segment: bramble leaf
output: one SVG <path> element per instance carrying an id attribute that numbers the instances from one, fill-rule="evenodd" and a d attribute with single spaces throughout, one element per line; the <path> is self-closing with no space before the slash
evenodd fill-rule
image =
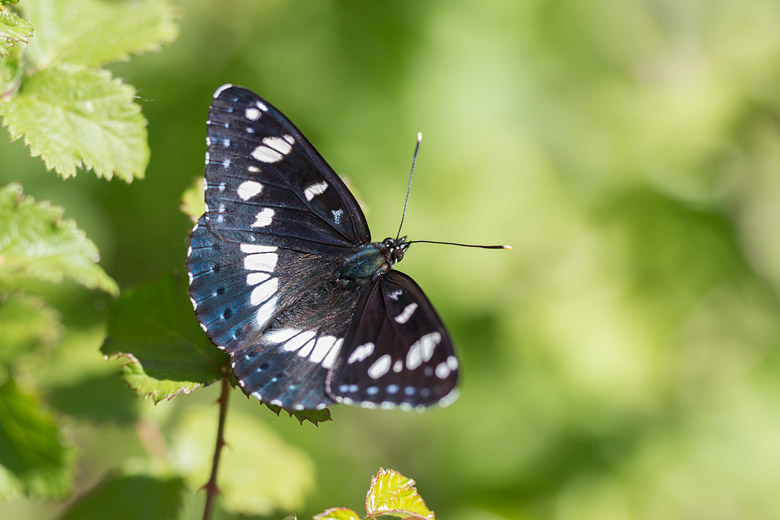
<path id="1" fill-rule="evenodd" d="M 0 113 L 13 141 L 23 136 L 32 156 L 41 156 L 47 168 L 55 170 L 65 178 L 75 176 L 77 168 L 93 169 L 99 177 L 111 178 L 113 174 L 128 182 L 137 177 L 143 177 L 149 158 L 147 139 L 146 121 L 140 113 L 140 107 L 133 101 L 135 93 L 132 88 L 113 78 L 109 72 L 62 65 L 37 71 L 25 79 L 16 95 L 0 105 Z"/>
<path id="2" fill-rule="evenodd" d="M 261 421 L 235 410 L 228 413 L 225 428 L 225 444 L 220 465 L 223 469 L 219 474 L 218 485 L 221 492 L 221 507 L 230 512 L 265 516 L 276 510 L 293 510 L 302 506 L 304 499 L 314 488 L 314 464 L 306 453 L 287 443 Z M 209 410 L 193 409 L 185 413 L 177 427 L 172 445 L 174 465 L 182 472 L 193 487 L 200 487 L 207 482 L 210 472 L 216 435 L 218 410 L 216 406 Z"/>
<path id="3" fill-rule="evenodd" d="M 193 181 L 190 186 L 183 192 L 181 201 L 180 210 L 191 219 L 193 223 L 198 221 L 198 220 L 205 210 L 204 191 L 204 177 L 200 176 Z"/>
<path id="4" fill-rule="evenodd" d="M 26 0 L 21 6 L 23 13 L 36 29 L 36 36 L 28 48 L 29 56 L 38 70 L 57 64 L 66 63 L 96 67 L 108 62 L 128 60 L 130 55 L 159 50 L 162 43 L 169 43 L 176 39 L 179 30 L 174 22 L 176 11 L 166 0 L 139 0 L 131 2 L 111 2 L 92 0 Z"/>
<path id="5" fill-rule="evenodd" d="M 39 347 L 49 347 L 55 344 L 62 334 L 62 328 L 58 312 L 47 305 L 41 297 L 22 293 L 9 294 L 0 292 L 0 362 L 10 363 L 26 353 L 33 352 Z"/>
<path id="6" fill-rule="evenodd" d="M 434 520 L 434 513 L 428 509 L 414 486 L 414 481 L 391 469 L 386 470 L 381 468 L 379 472 L 371 481 L 371 485 L 366 497 L 366 510 L 369 517 L 381 515 L 389 515 L 410 518 Z"/>
<path id="7" fill-rule="evenodd" d="M 361 517 L 354 511 L 348 508 L 332 508 L 314 516 L 314 520 L 361 520 Z"/>
<path id="8" fill-rule="evenodd" d="M 137 520 L 177 518 L 181 507 L 185 484 L 182 478 L 174 477 L 157 477 L 145 475 L 111 477 L 83 496 L 64 513 L 60 520 L 103 520 L 108 517 L 129 520 Z"/>
<path id="9" fill-rule="evenodd" d="M 150 395 L 157 401 L 166 398 L 170 399 L 179 393 L 188 393 L 200 385 L 212 383 L 221 377 L 221 370 L 227 363 L 227 356 L 210 343 L 199 327 L 192 311 L 185 280 L 173 275 L 167 275 L 135 289 L 127 291 L 113 304 L 108 326 L 108 336 L 101 350 L 106 355 L 124 356 L 131 360 L 123 367 L 122 375 L 126 382 L 141 395 Z"/>
<path id="10" fill-rule="evenodd" d="M 11 11 L 0 8 L 0 57 L 6 56 L 16 42 L 22 42 L 27 43 L 27 39 L 33 34 L 33 26 L 27 21 L 19 17 Z"/>
<path id="11" fill-rule="evenodd" d="M 52 498 L 64 496 L 70 490 L 73 478 L 75 457 L 72 449 L 64 444 L 60 427 L 51 412 L 42 405 L 36 396 L 21 391 L 11 378 L 0 385 L 0 498 L 10 498 L 22 494 L 37 498 Z"/>
<path id="12" fill-rule="evenodd" d="M 7 287 L 17 287 L 22 278 L 34 278 L 59 283 L 64 277 L 90 288 L 99 288 L 112 294 L 118 293 L 118 286 L 102 269 L 97 263 L 99 257 L 97 248 L 76 225 L 74 221 L 62 219 L 63 209 L 46 203 L 37 203 L 30 197 L 24 195 L 19 184 L 11 184 L 0 188 L 0 285 Z"/>

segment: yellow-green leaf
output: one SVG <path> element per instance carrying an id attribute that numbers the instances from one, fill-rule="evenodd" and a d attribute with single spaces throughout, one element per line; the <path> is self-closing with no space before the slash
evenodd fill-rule
<path id="1" fill-rule="evenodd" d="M 371 485 L 366 497 L 366 510 L 369 517 L 381 515 L 388 515 L 417 518 L 430 520 L 434 520 L 434 513 L 428 509 L 415 487 L 415 482 L 392 469 L 387 470 L 380 468 L 379 473 L 371 481 Z"/>
<path id="2" fill-rule="evenodd" d="M 62 65 L 37 71 L 25 79 L 16 95 L 0 105 L 0 113 L 13 141 L 23 136 L 33 156 L 41 156 L 47 168 L 53 169 L 65 178 L 74 176 L 79 168 L 92 169 L 100 177 L 110 178 L 115 175 L 128 182 L 137 177 L 143 177 L 149 158 L 146 123 L 139 106 L 134 102 L 135 90 L 113 78 L 109 72 Z"/>
<path id="3" fill-rule="evenodd" d="M 97 264 L 99 257 L 97 248 L 76 225 L 74 221 L 62 219 L 63 209 L 44 202 L 38 204 L 30 197 L 24 195 L 19 184 L 10 184 L 0 189 L 0 286 L 15 287 L 25 278 L 32 278 L 55 282 L 68 278 L 89 288 L 100 288 L 112 294 L 118 293 L 118 286 Z"/>
<path id="4" fill-rule="evenodd" d="M 27 40 L 33 33 L 33 27 L 30 23 L 8 10 L 0 8 L 0 57 L 7 55 L 15 42 L 27 42 Z"/>
<path id="5" fill-rule="evenodd" d="M 360 520 L 360 516 L 354 511 L 348 508 L 331 508 L 319 514 L 314 516 L 314 520 Z"/>

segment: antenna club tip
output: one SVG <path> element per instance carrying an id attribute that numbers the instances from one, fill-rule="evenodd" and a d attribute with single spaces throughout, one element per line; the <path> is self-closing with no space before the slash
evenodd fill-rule
<path id="1" fill-rule="evenodd" d="M 420 142 L 422 139 L 422 133 L 420 132 L 418 132 L 417 137 L 418 142 Z"/>
<path id="2" fill-rule="evenodd" d="M 512 246 L 508 245 L 503 245 L 502 248 L 507 250 L 511 250 L 512 248 Z"/>

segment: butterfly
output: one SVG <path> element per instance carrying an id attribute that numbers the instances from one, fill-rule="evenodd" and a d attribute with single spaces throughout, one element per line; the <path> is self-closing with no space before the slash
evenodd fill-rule
<path id="1" fill-rule="evenodd" d="M 208 115 L 205 178 L 206 209 L 191 232 L 187 262 L 190 297 L 199 323 L 212 343 L 229 354 L 233 372 L 242 390 L 264 402 L 290 410 L 320 409 L 336 403 L 385 408 L 421 409 L 434 404 L 447 405 L 456 398 L 459 364 L 448 332 L 425 294 L 410 277 L 392 268 L 402 259 L 410 243 L 405 237 L 372 242 L 366 218 L 346 185 L 303 135 L 279 110 L 250 90 L 228 84 L 216 89 Z"/>

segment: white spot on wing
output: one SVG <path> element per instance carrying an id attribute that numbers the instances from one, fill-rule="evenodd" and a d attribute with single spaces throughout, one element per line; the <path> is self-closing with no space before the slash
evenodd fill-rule
<path id="1" fill-rule="evenodd" d="M 284 138 L 274 136 L 270 136 L 263 139 L 263 144 L 275 150 L 283 155 L 287 155 L 292 150 L 292 145 Z"/>
<path id="2" fill-rule="evenodd" d="M 260 117 L 261 113 L 259 109 L 254 107 L 250 107 L 245 110 L 245 117 L 250 120 L 252 121 L 256 121 Z"/>
<path id="3" fill-rule="evenodd" d="M 334 220 L 337 225 L 340 224 L 342 216 L 343 216 L 343 210 L 339 209 L 337 210 L 333 210 L 331 211 L 334 217 Z"/>
<path id="4" fill-rule="evenodd" d="M 403 364 L 402 360 L 398 359 L 393 365 L 393 371 L 396 373 L 400 373 L 403 368 Z"/>
<path id="5" fill-rule="evenodd" d="M 278 329 L 268 333 L 263 336 L 263 340 L 267 342 L 277 344 L 286 342 L 293 337 L 299 334 L 301 331 L 297 329 Z"/>
<path id="6" fill-rule="evenodd" d="M 388 293 L 388 298 L 389 298 L 394 301 L 398 299 L 403 292 L 403 291 L 399 289 Z"/>
<path id="7" fill-rule="evenodd" d="M 433 354 L 435 348 L 441 340 L 441 334 L 438 332 L 433 332 L 423 336 L 411 346 L 406 358 L 406 365 L 409 370 L 413 370 L 419 367 L 422 363 L 430 360 Z"/>
<path id="8" fill-rule="evenodd" d="M 256 316 L 256 322 L 259 328 L 263 329 L 271 318 L 276 308 L 278 297 L 274 296 L 274 297 L 270 299 L 258 309 Z"/>
<path id="9" fill-rule="evenodd" d="M 275 252 L 278 248 L 274 246 L 266 246 L 253 244 L 241 243 L 240 248 L 241 252 L 246 253 L 266 253 Z"/>
<path id="10" fill-rule="evenodd" d="M 441 379 L 448 377 L 451 372 L 450 368 L 447 366 L 446 362 L 442 362 L 437 365 L 435 372 L 436 376 Z"/>
<path id="11" fill-rule="evenodd" d="M 273 216 L 275 215 L 275 210 L 268 208 L 264 208 L 256 214 L 256 221 L 250 227 L 265 227 L 271 224 Z"/>
<path id="12" fill-rule="evenodd" d="M 284 135 L 283 138 L 291 145 L 295 143 L 295 139 L 290 135 Z"/>
<path id="13" fill-rule="evenodd" d="M 287 340 L 284 346 L 284 350 L 292 352 L 298 350 L 311 340 L 315 339 L 316 333 L 313 331 L 304 331 Z"/>
<path id="14" fill-rule="evenodd" d="M 221 86 L 217 89 L 213 95 L 213 98 L 216 98 L 225 90 L 232 87 L 233 85 L 228 83 Z"/>
<path id="15" fill-rule="evenodd" d="M 335 363 L 341 348 L 343 342 L 343 338 L 339 338 L 333 346 L 328 354 L 322 362 L 321 366 L 326 369 L 331 369 Z"/>
<path id="16" fill-rule="evenodd" d="M 403 310 L 399 315 L 394 318 L 395 321 L 400 324 L 405 324 L 411 317 L 415 311 L 418 306 L 417 303 L 409 303 Z"/>
<path id="17" fill-rule="evenodd" d="M 310 361 L 314 363 L 321 363 L 325 358 L 335 344 L 337 340 L 335 336 L 326 335 L 317 339 L 316 344 L 309 358 Z"/>
<path id="18" fill-rule="evenodd" d="M 261 192 L 264 186 L 258 182 L 249 180 L 241 183 L 238 188 L 237 191 L 238 196 L 243 200 L 247 200 L 255 196 Z"/>
<path id="19" fill-rule="evenodd" d="M 355 349 L 350 355 L 347 361 L 348 364 L 352 364 L 356 362 L 365 360 L 369 356 L 373 353 L 375 346 L 373 342 L 369 342 L 355 348 Z"/>
<path id="20" fill-rule="evenodd" d="M 267 300 L 276 293 L 278 286 L 278 278 L 270 278 L 270 279 L 254 288 L 250 296 L 250 303 L 253 305 L 258 305 Z"/>
<path id="21" fill-rule="evenodd" d="M 323 181 L 323 182 L 315 184 L 310 185 L 304 190 L 304 194 L 307 200 L 307 201 L 311 201 L 316 195 L 320 195 L 326 190 L 328 186 L 327 182 Z"/>
<path id="22" fill-rule="evenodd" d="M 283 157 L 283 155 L 277 151 L 267 146 L 261 145 L 253 150 L 251 154 L 252 157 L 259 161 L 267 163 L 274 163 L 280 161 Z"/>
<path id="23" fill-rule="evenodd" d="M 391 358 L 389 354 L 385 354 L 377 359 L 369 368 L 367 372 L 369 376 L 373 379 L 377 379 L 385 375 L 389 371 L 391 363 Z"/>
<path id="24" fill-rule="evenodd" d="M 248 255 L 244 258 L 244 266 L 247 270 L 258 271 L 273 272 L 276 266 L 278 259 L 278 255 L 274 253 L 260 253 Z"/>
<path id="25" fill-rule="evenodd" d="M 249 172 L 256 173 L 260 171 L 258 167 L 251 165 L 247 167 L 247 169 Z"/>
<path id="26" fill-rule="evenodd" d="M 256 285 L 263 282 L 269 278 L 271 274 L 264 272 L 252 272 L 248 274 L 246 279 L 247 285 Z"/>
<path id="27" fill-rule="evenodd" d="M 256 101 L 255 105 L 261 110 L 265 112 L 266 111 L 268 111 L 268 107 L 263 103 L 260 101 Z"/>

